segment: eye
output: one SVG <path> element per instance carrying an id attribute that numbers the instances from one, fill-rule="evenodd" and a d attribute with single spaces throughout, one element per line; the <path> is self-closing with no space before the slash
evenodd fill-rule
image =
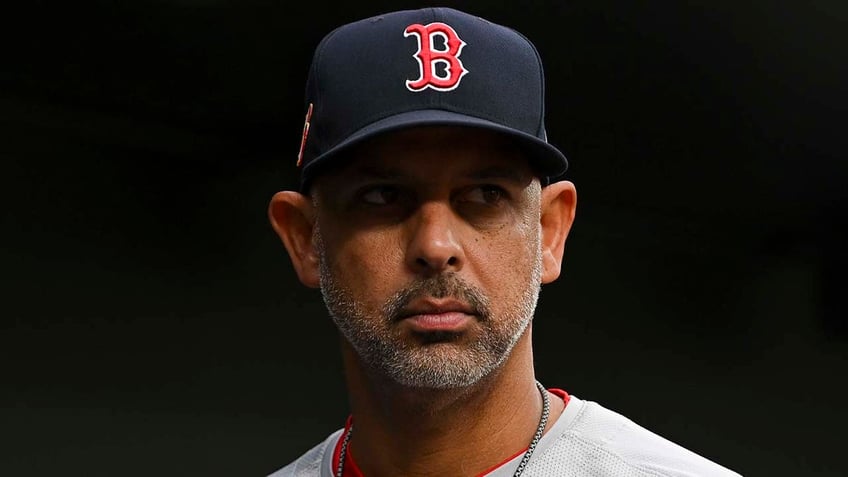
<path id="1" fill-rule="evenodd" d="M 496 205 L 498 204 L 507 197 L 506 191 L 501 187 L 494 185 L 484 185 L 471 188 L 463 195 L 463 201 L 485 205 Z"/>
<path id="2" fill-rule="evenodd" d="M 380 185 L 368 188 L 361 193 L 360 197 L 363 202 L 370 205 L 389 205 L 397 202 L 400 195 L 398 188 L 391 186 Z"/>

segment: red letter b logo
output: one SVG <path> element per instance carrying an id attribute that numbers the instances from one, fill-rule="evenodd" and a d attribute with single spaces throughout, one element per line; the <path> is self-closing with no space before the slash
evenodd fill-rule
<path id="1" fill-rule="evenodd" d="M 420 67 L 420 77 L 416 80 L 406 80 L 406 86 L 410 91 L 417 92 L 429 87 L 439 91 L 449 91 L 455 89 L 464 75 L 468 73 L 459 58 L 462 49 L 466 43 L 460 39 L 452 27 L 444 23 L 436 22 L 427 25 L 415 24 L 408 26 L 404 32 L 405 37 L 413 35 L 417 37 L 418 43 L 418 50 L 415 55 Z M 434 37 L 442 37 L 446 47 L 445 51 L 435 49 Z M 440 63 L 444 68 L 444 73 L 440 75 L 436 68 Z"/>

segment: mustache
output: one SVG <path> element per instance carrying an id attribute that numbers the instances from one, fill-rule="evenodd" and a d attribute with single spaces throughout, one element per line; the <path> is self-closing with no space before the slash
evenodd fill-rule
<path id="1" fill-rule="evenodd" d="M 490 316 L 489 300 L 480 290 L 470 285 L 454 274 L 450 273 L 438 275 L 414 281 L 400 290 L 391 298 L 387 302 L 384 308 L 384 315 L 392 321 L 397 321 L 401 319 L 404 310 L 414 300 L 424 298 L 450 298 L 461 301 L 469 305 L 474 314 L 482 321 L 488 320 Z"/>

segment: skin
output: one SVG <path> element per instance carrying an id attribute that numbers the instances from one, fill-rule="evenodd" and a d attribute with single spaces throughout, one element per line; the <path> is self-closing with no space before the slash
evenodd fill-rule
<path id="1" fill-rule="evenodd" d="M 349 450 L 365 475 L 475 475 L 525 449 L 538 425 L 542 402 L 535 384 L 532 348 L 532 319 L 540 285 L 556 280 L 560 274 L 565 240 L 574 218 L 577 195 L 573 184 L 565 180 L 541 188 L 523 154 L 495 133 L 471 129 L 430 126 L 387 134 L 360 146 L 340 165 L 316 178 L 309 197 L 290 190 L 274 194 L 269 207 L 269 219 L 286 247 L 299 278 L 306 286 L 320 288 L 340 334 L 341 348 L 355 429 Z M 564 403 L 553 396 L 549 427 L 563 411 Z"/>

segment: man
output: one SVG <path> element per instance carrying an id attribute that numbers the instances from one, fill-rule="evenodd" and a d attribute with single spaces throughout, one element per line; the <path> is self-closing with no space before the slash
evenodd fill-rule
<path id="1" fill-rule="evenodd" d="M 546 389 L 535 379 L 531 341 L 532 319 L 541 285 L 558 279 L 566 238 L 575 216 L 575 185 L 561 178 L 567 167 L 565 156 L 545 139 L 543 69 L 535 47 L 516 31 L 449 8 L 429 8 L 389 13 L 342 26 L 326 36 L 316 49 L 307 84 L 306 118 L 298 161 L 301 172 L 300 191 L 279 191 L 271 200 L 268 217 L 288 252 L 299 279 L 308 287 L 320 287 L 339 334 L 352 414 L 343 427 L 273 476 L 548 475 L 675 476 L 736 474 L 646 430 L 618 414 L 557 389 Z"/>

